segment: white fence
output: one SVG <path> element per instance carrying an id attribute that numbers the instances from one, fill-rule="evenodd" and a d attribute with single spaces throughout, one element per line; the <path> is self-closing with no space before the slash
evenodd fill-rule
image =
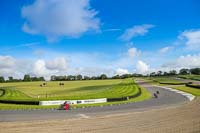
<path id="1" fill-rule="evenodd" d="M 48 101 L 41 101 L 40 100 L 39 105 L 45 105 L 43 106 L 48 105 L 60 105 L 67 101 L 68 103 L 73 104 L 88 104 L 99 103 L 103 103 L 107 102 L 107 98 L 103 98 L 99 99 L 94 99 L 80 100 L 62 100 Z"/>

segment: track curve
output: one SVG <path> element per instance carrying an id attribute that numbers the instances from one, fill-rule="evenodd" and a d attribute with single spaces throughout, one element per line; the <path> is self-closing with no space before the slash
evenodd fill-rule
<path id="1" fill-rule="evenodd" d="M 154 92 L 159 91 L 158 98 L 152 98 L 148 100 L 140 102 L 132 103 L 117 105 L 110 106 L 98 107 L 82 108 L 68 111 L 54 110 L 41 110 L 21 111 L 0 111 L 0 122 L 13 121 L 24 121 L 41 120 L 62 119 L 81 118 L 85 117 L 85 118 L 94 116 L 98 116 L 110 114 L 121 113 L 137 111 L 141 111 L 170 106 L 175 105 L 179 105 L 189 101 L 188 99 L 180 94 L 167 90 L 157 86 L 153 86 L 142 81 L 137 82 L 142 86 L 146 88 L 151 94 L 156 93 Z"/>

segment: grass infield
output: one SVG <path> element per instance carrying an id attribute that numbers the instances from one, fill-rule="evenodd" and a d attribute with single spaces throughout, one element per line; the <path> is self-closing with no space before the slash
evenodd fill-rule
<path id="1" fill-rule="evenodd" d="M 139 90 L 137 85 L 136 85 L 132 79 L 126 79 L 122 80 L 101 80 L 79 81 L 68 81 L 64 82 L 65 86 L 59 86 L 59 82 L 48 82 L 46 86 L 42 87 L 40 87 L 41 82 L 31 82 L 29 86 L 27 85 L 30 83 L 13 83 L 1 84 L 2 87 L 2 84 L 6 94 L 2 95 L 1 96 L 2 92 L 0 89 L 0 100 L 16 100 L 20 101 L 21 100 L 34 101 L 45 100 L 78 99 L 82 99 L 105 98 L 113 98 L 130 96 L 136 94 Z M 73 105 L 73 107 L 92 106 L 100 106 L 110 104 L 117 104 L 121 103 L 137 101 L 141 101 L 147 99 L 151 97 L 151 94 L 148 92 L 143 88 L 141 88 L 142 94 L 139 96 L 135 98 L 131 99 L 127 101 L 115 102 L 97 104 L 79 105 Z M 0 109 L 29 109 L 58 108 L 58 106 L 47 106 L 27 105 L 5 104 L 1 103 L 0 105 Z M 42 94 L 46 92 L 46 93 L 50 95 Z M 37 95 L 37 97 L 34 96 Z M 45 96 L 42 95 L 47 95 Z"/>

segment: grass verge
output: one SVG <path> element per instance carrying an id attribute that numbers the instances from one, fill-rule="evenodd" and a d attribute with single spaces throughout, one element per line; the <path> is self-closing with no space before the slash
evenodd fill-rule
<path id="1" fill-rule="evenodd" d="M 182 75 L 178 76 L 179 78 L 188 79 L 200 81 L 200 75 Z"/>
<path id="2" fill-rule="evenodd" d="M 160 77 L 162 78 L 158 77 L 160 78 L 151 78 L 151 80 L 155 81 L 161 84 L 165 84 L 176 85 L 182 85 L 186 83 L 184 82 L 182 82 L 174 78 L 168 77 Z"/>
<path id="3" fill-rule="evenodd" d="M 81 87 L 80 88 L 81 84 L 78 88 L 73 88 L 73 89 L 67 86 L 57 89 L 59 90 L 54 89 L 54 91 L 51 90 L 51 88 L 38 88 L 38 91 L 41 91 L 41 89 L 46 89 L 50 94 L 50 92 L 54 92 L 54 93 L 50 95 L 46 95 L 45 97 L 40 96 L 36 98 L 37 97 L 31 97 L 29 92 L 33 92 L 33 91 L 28 92 L 28 88 L 25 92 L 24 89 L 20 89 L 20 88 L 15 86 L 11 87 L 12 86 L 3 87 L 0 89 L 4 89 L 5 93 L 4 95 L 0 96 L 0 100 L 4 100 L 29 101 L 58 100 L 75 100 L 88 99 L 107 98 L 116 98 L 130 96 L 136 94 L 138 91 L 138 87 L 137 89 L 136 85 L 132 79 L 127 79 L 123 80 L 113 80 L 115 81 L 110 80 L 110 85 L 106 80 L 105 82 L 101 82 L 101 85 L 96 85 L 94 86 L 89 85 L 89 83 L 94 84 L 93 81 L 87 82 L 86 80 L 88 86 L 84 86 L 85 84 Z M 85 82 L 86 81 L 82 81 L 77 83 L 81 83 L 80 84 Z M 76 86 L 71 84 L 72 83 L 70 81 L 71 86 Z M 73 84 L 76 84 L 77 82 L 73 82 Z M 36 93 L 35 90 L 34 89 L 34 93 Z M 94 81 L 97 84 L 96 81 Z M 44 94 L 41 95 L 45 95 L 45 93 Z M 102 84 L 105 83 L 104 85 Z"/>
<path id="4" fill-rule="evenodd" d="M 151 95 L 145 88 L 141 87 L 141 93 L 142 91 L 141 95 L 135 98 L 127 100 L 128 101 L 112 102 L 103 103 L 93 104 L 88 104 L 80 105 L 82 104 L 76 105 L 72 105 L 72 108 L 90 107 L 95 106 L 105 106 L 109 105 L 122 104 L 133 102 L 137 102 L 146 100 L 151 98 Z M 4 104 L 0 103 L 0 110 L 25 110 L 42 109 L 58 109 L 59 107 L 58 105 L 54 106 L 47 106 L 31 105 L 24 105 L 8 104 Z"/>
<path id="5" fill-rule="evenodd" d="M 172 88 L 186 92 L 190 93 L 196 96 L 200 96 L 200 89 L 190 87 L 184 86 L 173 86 Z"/>

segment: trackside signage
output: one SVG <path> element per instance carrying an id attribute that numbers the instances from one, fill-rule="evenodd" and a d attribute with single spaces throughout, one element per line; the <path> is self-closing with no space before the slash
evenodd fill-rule
<path id="1" fill-rule="evenodd" d="M 94 99 L 80 100 L 62 100 L 48 101 L 41 101 L 40 100 L 39 105 L 45 105 L 43 106 L 48 105 L 60 105 L 67 101 L 68 103 L 73 104 L 88 104 L 99 103 L 103 103 L 107 102 L 107 98 L 103 98 L 99 99 Z"/>

